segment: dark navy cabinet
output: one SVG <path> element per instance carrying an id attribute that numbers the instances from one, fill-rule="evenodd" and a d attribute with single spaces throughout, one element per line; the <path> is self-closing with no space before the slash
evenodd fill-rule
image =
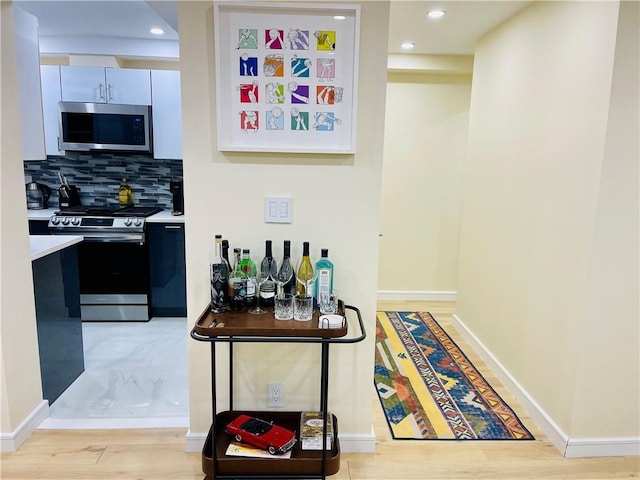
<path id="1" fill-rule="evenodd" d="M 163 316 L 167 317 L 186 316 L 186 278 L 185 255 L 185 238 L 184 225 L 175 223 L 147 223 L 147 236 L 149 256 L 151 303 L 151 316 Z"/>
<path id="2" fill-rule="evenodd" d="M 48 220 L 29 220 L 29 234 L 34 235 L 49 235 L 50 233 L 48 226 Z"/>
<path id="3" fill-rule="evenodd" d="M 43 398 L 53 403 L 84 370 L 84 362 L 82 328 L 80 313 L 80 304 L 77 247 L 72 246 L 33 261 L 32 265 L 36 311 L 37 331 L 43 394 Z"/>

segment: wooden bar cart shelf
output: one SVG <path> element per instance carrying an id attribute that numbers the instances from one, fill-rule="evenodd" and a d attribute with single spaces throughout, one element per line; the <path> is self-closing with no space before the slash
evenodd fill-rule
<path id="1" fill-rule="evenodd" d="M 207 309 L 200 317 L 191 332 L 191 337 L 198 341 L 209 342 L 211 347 L 212 401 L 212 415 L 213 421 L 202 452 L 202 467 L 206 480 L 257 479 L 323 479 L 338 472 L 340 465 L 340 446 L 338 436 L 338 419 L 332 415 L 334 433 L 332 449 L 302 450 L 299 440 L 295 445 L 289 458 L 253 458 L 224 455 L 232 438 L 224 432 L 224 427 L 232 420 L 242 413 L 273 422 L 299 434 L 301 412 L 279 411 L 237 411 L 233 409 L 233 344 L 238 343 L 306 343 L 317 344 L 321 347 L 320 409 L 324 421 L 322 446 L 326 443 L 327 432 L 328 398 L 329 348 L 331 344 L 346 344 L 357 343 L 365 339 L 366 334 L 359 309 L 339 301 L 339 312 L 346 318 L 342 328 L 318 328 L 319 313 L 315 311 L 311 321 L 301 322 L 293 320 L 281 321 L 268 314 L 260 315 L 227 312 L 222 314 L 214 314 Z M 229 344 L 229 411 L 217 412 L 216 348 L 217 343 Z M 359 331 L 348 337 L 350 318 Z M 355 315 L 357 322 L 352 320 Z"/>

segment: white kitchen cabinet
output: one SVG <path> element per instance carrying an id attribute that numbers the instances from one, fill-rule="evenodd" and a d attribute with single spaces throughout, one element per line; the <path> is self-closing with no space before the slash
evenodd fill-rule
<path id="1" fill-rule="evenodd" d="M 44 65 L 40 67 L 40 72 L 42 95 L 42 104 L 44 124 L 45 145 L 46 155 L 64 155 L 65 151 L 59 149 L 59 119 L 58 104 L 61 100 L 60 67 L 53 65 Z"/>
<path id="2" fill-rule="evenodd" d="M 150 71 L 142 69 L 127 69 L 80 66 L 60 66 L 62 97 L 62 101 L 107 103 L 141 105 L 151 105 L 151 94 Z"/>
<path id="3" fill-rule="evenodd" d="M 152 107 L 154 150 L 154 157 L 165 159 L 182 159 L 181 99 L 180 76 L 180 71 L 158 70 L 151 70 L 152 96 Z"/>
<path id="4" fill-rule="evenodd" d="M 22 151 L 24 160 L 42 160 L 46 158 L 42 103 L 40 85 L 40 71 L 38 31 L 38 22 L 36 17 L 18 8 L 14 6 L 14 26 L 19 103 L 20 109 L 20 119 L 22 131 Z"/>

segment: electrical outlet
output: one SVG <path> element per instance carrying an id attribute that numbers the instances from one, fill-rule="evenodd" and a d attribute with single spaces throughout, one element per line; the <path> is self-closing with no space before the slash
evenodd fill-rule
<path id="1" fill-rule="evenodd" d="M 268 407 L 284 407 L 284 385 L 280 383 L 268 383 Z"/>

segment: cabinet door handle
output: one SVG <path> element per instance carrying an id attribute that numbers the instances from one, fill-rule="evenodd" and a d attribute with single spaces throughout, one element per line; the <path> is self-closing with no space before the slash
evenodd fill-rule
<path id="1" fill-rule="evenodd" d="M 113 100 L 112 91 L 112 85 L 110 84 L 108 84 L 107 89 L 108 97 L 108 101 L 109 101 Z"/>
<path id="2" fill-rule="evenodd" d="M 104 94 L 103 87 L 104 87 L 102 83 L 99 83 L 99 99 L 105 99 Z"/>

